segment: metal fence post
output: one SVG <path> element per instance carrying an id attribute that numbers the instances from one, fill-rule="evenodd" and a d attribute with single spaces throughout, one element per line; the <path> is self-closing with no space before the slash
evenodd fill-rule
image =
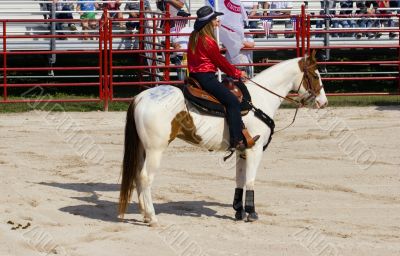
<path id="1" fill-rule="evenodd" d="M 145 32 L 145 24 L 146 26 L 149 22 L 147 20 L 144 14 L 145 10 L 144 0 L 140 0 L 140 6 L 139 11 L 140 9 L 139 16 L 140 20 L 139 21 L 139 32 L 140 36 L 138 38 L 136 35 L 135 40 L 138 40 L 139 42 L 137 45 L 139 46 L 139 50 L 144 50 L 145 46 L 144 45 L 144 37 L 142 36 Z M 139 63 L 140 65 L 144 65 L 144 58 L 141 56 L 143 55 L 139 53 Z M 142 81 L 143 81 L 143 72 L 138 72 L 139 74 L 139 80 Z M 156 23 L 153 19 L 153 26 L 155 26 L 155 22 Z"/>
<path id="2" fill-rule="evenodd" d="M 310 33 L 311 27 L 311 19 L 310 15 L 306 14 L 306 32 L 307 48 L 307 53 L 309 57 L 311 54 L 311 31 Z"/>
<path id="3" fill-rule="evenodd" d="M 330 14 L 329 2 L 326 0 L 324 0 L 324 9 L 325 15 L 324 19 L 325 27 L 325 31 L 328 32 L 330 25 L 330 19 L 326 18 L 328 17 L 326 16 Z M 330 33 L 325 33 L 324 36 L 324 45 L 325 47 L 330 46 Z M 330 58 L 330 49 L 325 49 L 325 60 L 329 60 Z"/>
<path id="4" fill-rule="evenodd" d="M 305 11 L 305 7 L 303 4 L 301 7 L 301 17 L 300 15 L 301 23 L 301 56 L 304 56 L 305 54 L 305 36 L 306 23 L 305 18 L 306 16 Z"/>
<path id="5" fill-rule="evenodd" d="M 295 28 L 296 34 L 295 32 L 296 40 L 296 56 L 299 57 L 300 57 L 300 48 L 301 32 L 301 23 L 302 21 L 301 16 L 297 15 L 296 18 Z"/>
<path id="6" fill-rule="evenodd" d="M 99 54 L 98 53 L 99 62 L 98 60 L 99 70 L 99 96 L 100 100 L 103 100 L 104 99 L 103 84 L 104 80 L 103 75 L 104 66 L 103 65 L 103 52 L 104 32 L 104 27 L 103 19 L 100 19 L 99 22 L 99 46 L 98 50 Z"/>
<path id="7" fill-rule="evenodd" d="M 112 46 L 113 39 L 113 35 L 112 20 L 110 19 L 108 19 L 108 25 L 109 23 L 107 37 L 108 39 L 106 43 L 108 43 L 108 67 L 107 67 L 109 71 L 108 72 L 108 88 L 107 86 L 108 92 L 107 90 L 109 100 L 112 101 L 113 95 L 113 44 Z"/>
<path id="8" fill-rule="evenodd" d="M 109 68 L 108 59 L 108 42 L 109 26 L 109 22 L 107 9 L 103 9 L 103 16 L 104 34 L 103 41 L 104 45 L 103 50 L 103 86 L 104 100 L 103 98 L 104 105 L 103 110 L 108 112 L 109 102 L 108 80 L 109 82 L 108 75 Z"/>
<path id="9" fill-rule="evenodd" d="M 4 101 L 7 101 L 7 39 L 6 41 L 7 35 L 6 30 L 7 22 L 5 21 L 4 20 L 2 24 L 3 26 L 3 66 L 3 97 Z"/>
<path id="10" fill-rule="evenodd" d="M 400 35 L 397 42 L 399 47 L 397 48 L 398 54 L 398 64 L 397 62 L 398 68 L 398 79 L 397 77 L 398 85 L 398 89 L 397 94 L 400 95 Z M 400 19 L 400 15 L 398 14 L 396 15 L 398 20 Z M 399 33 L 400 33 L 400 21 L 398 25 L 399 27 L 399 31 L 396 32 Z"/>
<path id="11" fill-rule="evenodd" d="M 55 39 L 56 31 L 56 23 L 53 21 L 52 21 L 50 27 L 52 37 L 53 36 L 50 40 L 50 49 L 51 51 L 55 51 L 56 49 L 56 37 Z M 56 5 L 53 1 L 51 4 L 51 19 L 53 20 L 56 19 Z M 49 59 L 49 63 L 51 66 L 56 63 L 56 54 L 52 53 Z"/>
<path id="12" fill-rule="evenodd" d="M 165 40 L 165 49 L 167 50 L 165 53 L 165 66 L 170 66 L 170 51 L 169 53 L 170 45 L 170 36 L 171 22 L 170 17 L 171 19 L 170 12 L 170 3 L 167 3 L 166 6 L 166 11 L 164 23 L 165 25 L 165 35 L 166 33 Z M 164 71 L 164 79 L 165 81 L 169 81 L 170 79 L 169 68 L 165 68 Z"/>

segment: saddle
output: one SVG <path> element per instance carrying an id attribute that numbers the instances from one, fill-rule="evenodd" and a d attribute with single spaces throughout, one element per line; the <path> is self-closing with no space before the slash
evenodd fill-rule
<path id="1" fill-rule="evenodd" d="M 225 109 L 223 105 L 213 96 L 204 90 L 202 88 L 198 81 L 191 77 L 189 77 L 185 80 L 185 84 L 183 88 L 183 93 L 186 99 L 194 106 L 201 111 L 208 114 L 218 116 L 225 117 Z M 246 87 L 241 83 L 235 84 L 232 79 L 224 79 L 223 84 L 226 87 L 237 97 L 240 103 L 241 111 L 242 116 L 246 115 L 251 109 L 250 103 L 251 99 L 250 95 Z"/>
<path id="2" fill-rule="evenodd" d="M 194 106 L 205 113 L 218 116 L 225 117 L 225 108 L 215 97 L 204 91 L 198 81 L 191 77 L 189 77 L 185 80 L 185 84 L 183 88 L 183 93 L 186 99 Z M 252 108 L 249 103 L 251 99 L 250 95 L 245 85 L 241 83 L 235 84 L 232 79 L 224 79 L 223 86 L 227 87 L 237 98 L 240 103 L 241 111 L 242 116 L 246 115 Z M 245 144 L 239 146 L 236 148 L 242 151 L 246 148 L 251 148 L 255 143 L 259 136 L 252 138 L 249 133 L 247 129 L 243 126 L 242 133 L 245 139 Z M 233 154 L 232 150 L 230 155 L 224 158 L 225 161 L 229 157 Z"/>

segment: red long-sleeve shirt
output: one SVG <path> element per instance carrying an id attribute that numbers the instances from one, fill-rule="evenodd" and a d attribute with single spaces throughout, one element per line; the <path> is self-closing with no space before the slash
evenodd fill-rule
<path id="1" fill-rule="evenodd" d="M 241 78 L 241 71 L 236 68 L 232 65 L 221 55 L 220 50 L 216 42 L 210 37 L 206 36 L 203 44 L 203 39 L 199 37 L 196 48 L 194 54 L 189 48 L 187 51 L 187 57 L 189 72 L 194 73 L 217 72 L 217 68 L 218 68 L 229 76 L 236 78 Z"/>

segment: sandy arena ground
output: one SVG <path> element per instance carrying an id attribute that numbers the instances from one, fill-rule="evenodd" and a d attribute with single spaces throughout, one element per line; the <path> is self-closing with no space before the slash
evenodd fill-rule
<path id="1" fill-rule="evenodd" d="M 369 107 L 365 108 L 329 108 L 323 111 L 301 110 L 294 126 L 275 135 L 259 169 L 256 184 L 256 208 L 261 219 L 255 223 L 236 222 L 231 204 L 235 187 L 234 170 L 229 168 L 231 163 L 221 164 L 222 153 L 213 153 L 176 141 L 168 148 L 153 188 L 153 196 L 161 227 L 151 229 L 141 222 L 136 203 L 131 204 L 125 221 L 118 220 L 116 212 L 119 189 L 120 169 L 123 151 L 125 112 L 59 113 L 36 112 L 0 115 L 0 255 L 75 255 L 172 255 L 180 256 L 199 255 L 308 255 L 328 256 L 335 255 L 400 255 L 400 107 Z M 282 128 L 291 121 L 294 110 L 280 110 L 276 117 L 277 129 Z"/>

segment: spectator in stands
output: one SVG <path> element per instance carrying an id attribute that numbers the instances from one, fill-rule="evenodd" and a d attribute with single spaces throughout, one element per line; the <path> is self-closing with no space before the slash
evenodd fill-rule
<path id="1" fill-rule="evenodd" d="M 391 0 L 390 3 L 390 7 L 396 9 L 397 14 L 400 14 L 400 0 Z"/>
<path id="2" fill-rule="evenodd" d="M 176 14 L 181 11 L 182 12 L 183 11 L 182 9 L 184 6 L 185 0 L 157 0 L 156 4 L 158 9 L 165 13 L 166 9 L 166 4 L 169 3 L 169 6 L 170 18 L 179 16 Z M 164 26 L 164 22 L 163 21 L 160 23 L 160 27 L 162 27 Z M 174 27 L 174 25 L 172 21 L 171 24 L 170 28 Z"/>
<path id="3" fill-rule="evenodd" d="M 81 23 L 83 34 L 88 37 L 88 33 L 85 31 L 90 29 L 92 30 L 96 29 L 97 23 L 96 19 L 95 21 L 96 15 L 95 10 L 99 8 L 98 2 L 94 2 L 97 0 L 78 0 L 77 3 L 77 10 L 80 14 L 80 18 L 82 21 Z M 84 36 L 83 40 L 87 40 L 90 38 Z"/>
<path id="4" fill-rule="evenodd" d="M 353 11 L 353 1 L 351 0 L 347 0 L 345 1 L 340 1 L 340 8 L 343 10 L 340 10 L 339 14 L 344 15 L 351 15 Z M 342 18 L 336 22 L 334 22 L 334 28 L 338 28 L 339 26 L 339 24 L 342 28 L 346 28 L 346 29 L 350 28 L 352 29 L 356 27 L 356 23 L 355 20 L 348 19 L 348 20 Z M 343 33 L 340 35 L 346 37 L 353 37 L 354 35 L 354 33 L 345 33 L 347 32 Z"/>
<path id="5" fill-rule="evenodd" d="M 258 14 L 257 15 L 258 6 L 258 2 L 250 2 L 241 0 L 242 4 L 245 9 L 248 16 L 257 16 Z M 248 25 L 245 25 L 246 28 L 250 28 L 253 29 L 257 28 L 257 21 L 252 20 L 254 21 L 248 21 Z"/>
<path id="6" fill-rule="evenodd" d="M 265 2 L 264 5 L 264 9 L 269 10 L 269 14 L 268 11 L 264 11 L 264 16 L 276 16 L 289 15 L 291 14 L 291 10 L 293 6 L 291 1 L 274 1 L 272 2 Z M 293 26 L 291 20 L 287 20 L 283 22 L 285 25 L 285 30 L 289 29 L 293 29 Z M 271 28 L 272 30 L 273 25 L 276 24 L 282 23 L 282 20 L 283 19 L 274 19 Z M 294 37 L 294 34 L 286 34 L 285 32 L 285 37 L 288 38 Z M 277 35 L 272 33 L 271 37 L 277 37 Z"/>
<path id="7" fill-rule="evenodd" d="M 179 10 L 181 10 L 184 6 L 185 1 L 183 0 L 157 0 L 156 4 L 158 9 L 164 12 L 166 11 L 166 4 L 169 3 L 170 5 L 169 12 L 170 10 L 171 17 L 176 17 Z"/>
<path id="8" fill-rule="evenodd" d="M 178 34 L 178 35 L 171 36 L 171 43 L 172 47 L 176 50 L 180 50 L 180 52 L 174 52 L 171 56 L 171 62 L 176 65 L 186 65 L 186 52 L 188 45 L 190 33 L 193 31 L 193 28 L 186 26 L 189 20 L 185 20 L 176 20 L 173 27 L 170 32 Z M 180 67 L 177 71 L 178 75 L 178 79 L 183 81 L 186 77 L 186 69 Z M 188 17 L 191 15 L 183 12 L 179 12 L 176 14 L 180 17 Z"/>
<path id="9" fill-rule="evenodd" d="M 52 3 L 50 2 L 48 3 L 39 3 L 40 7 L 40 10 L 44 12 L 47 12 L 42 14 L 45 20 L 46 19 L 51 19 Z M 36 0 L 38 1 L 40 0 Z"/>
<path id="10" fill-rule="evenodd" d="M 226 51 L 225 58 L 232 64 L 248 64 L 253 63 L 253 51 L 249 50 L 241 50 L 238 55 L 234 56 L 230 56 L 229 51 Z M 242 43 L 242 48 L 253 48 L 255 47 L 255 43 L 253 37 L 250 35 L 246 35 Z M 253 75 L 253 67 L 251 66 L 244 66 L 240 67 L 239 65 L 238 69 L 245 71 L 251 78 Z"/>
<path id="11" fill-rule="evenodd" d="M 383 18 L 382 21 L 383 24 L 387 24 L 387 26 L 391 28 L 395 27 L 395 23 L 394 22 L 393 17 L 386 17 L 388 18 Z M 378 7 L 381 8 L 390 8 L 390 1 L 388 0 L 379 0 L 378 3 Z M 377 13 L 382 14 L 393 14 L 393 11 L 391 10 L 378 10 Z M 391 32 L 389 32 L 389 38 L 392 39 L 393 39 L 397 37 L 397 33 Z"/>
<path id="12" fill-rule="evenodd" d="M 129 16 L 127 17 L 130 19 L 139 18 L 140 4 L 139 2 L 135 1 L 133 2 L 127 2 L 124 10 L 127 11 Z M 139 21 L 129 21 L 126 23 L 126 27 L 131 30 L 138 30 L 139 28 Z M 145 10 L 150 10 L 150 5 L 149 0 L 145 0 L 144 2 L 144 6 Z"/>
<path id="13" fill-rule="evenodd" d="M 358 23 L 359 28 L 364 28 L 379 27 L 380 25 L 379 20 L 375 19 L 373 19 L 378 5 L 376 1 L 361 1 L 356 3 L 357 9 L 356 14 L 363 14 L 367 16 L 361 18 Z M 358 33 L 356 34 L 356 38 L 358 39 L 362 37 L 362 35 L 364 35 L 370 39 L 374 37 L 378 38 L 382 35 L 379 31 L 378 33 L 363 33 L 365 34 Z"/>
<path id="14" fill-rule="evenodd" d="M 53 0 L 53 3 L 56 4 L 56 19 L 73 19 L 72 11 L 74 10 L 74 5 L 67 0 Z M 63 22 L 57 22 L 56 25 L 56 30 L 63 30 L 64 24 Z M 70 22 L 69 21 L 68 26 L 71 31 L 73 31 L 77 30 L 77 29 L 74 23 Z M 58 33 L 60 35 L 64 35 L 63 31 Z M 68 38 L 63 37 L 59 39 L 65 40 Z"/>
<path id="15" fill-rule="evenodd" d="M 107 9 L 108 13 L 108 18 L 115 19 L 123 19 L 123 14 L 124 13 L 120 12 L 121 3 L 120 0 L 116 0 L 114 1 L 107 1 L 107 3 L 103 3 L 103 9 Z M 124 29 L 125 27 L 125 25 L 123 21 L 118 21 L 119 25 L 119 28 Z"/>
<path id="16" fill-rule="evenodd" d="M 337 1 L 335 0 L 327 0 L 323 1 L 320 1 L 321 10 L 320 11 L 320 15 L 327 15 L 331 16 L 336 14 L 335 8 L 336 8 Z M 336 23 L 338 21 L 331 20 L 333 19 L 326 16 L 325 17 L 325 18 L 317 20 L 316 24 L 316 28 L 322 28 L 323 24 L 326 29 L 330 27 L 332 24 L 332 27 L 337 27 L 337 25 L 332 23 Z M 315 36 L 317 37 L 324 37 L 324 34 L 320 33 Z M 332 33 L 331 36 L 336 37 L 339 35 L 336 33 Z"/>

